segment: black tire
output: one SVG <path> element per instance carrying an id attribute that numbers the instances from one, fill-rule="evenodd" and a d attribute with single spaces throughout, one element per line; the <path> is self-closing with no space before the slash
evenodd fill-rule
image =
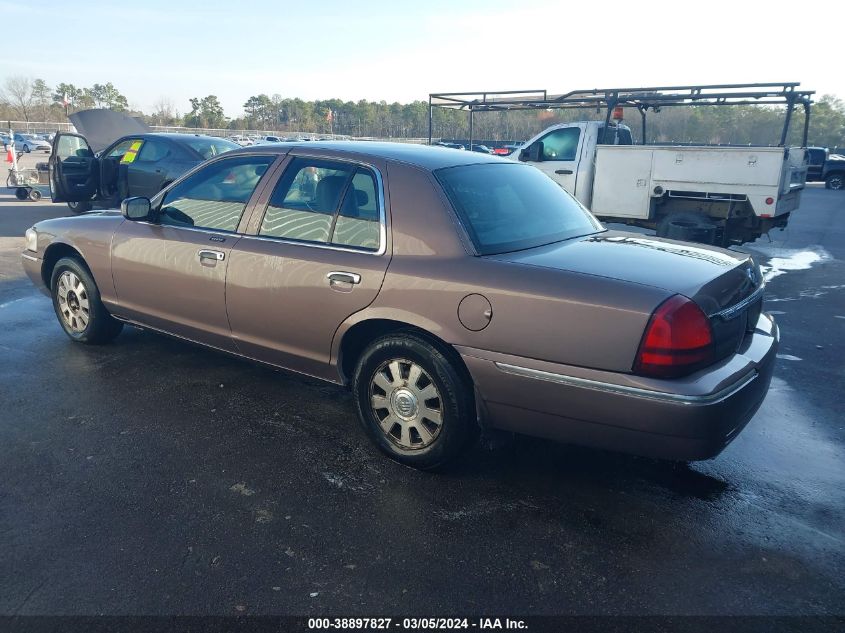
<path id="1" fill-rule="evenodd" d="M 25 144 L 23 147 L 23 152 L 26 153 L 30 153 L 31 150 L 29 146 Z"/>
<path id="2" fill-rule="evenodd" d="M 42 196 L 41 192 L 36 189 L 31 189 L 28 196 L 30 201 L 39 201 L 42 197 Z"/>
<path id="3" fill-rule="evenodd" d="M 676 212 L 665 216 L 661 219 L 656 228 L 656 233 L 658 237 L 711 244 L 715 243 L 716 225 L 711 222 L 708 217 L 694 213 L 682 212 Z"/>
<path id="4" fill-rule="evenodd" d="M 354 374 L 352 389 L 359 420 L 370 439 L 387 455 L 398 462 L 418 469 L 429 470 L 442 467 L 457 458 L 477 434 L 474 394 L 471 381 L 448 353 L 419 335 L 409 332 L 398 332 L 375 340 L 363 353 L 358 361 Z M 416 421 L 402 421 L 387 407 L 377 410 L 372 403 L 373 396 L 381 397 L 385 404 L 394 402 L 391 395 L 422 385 L 416 393 L 427 392 L 429 383 L 434 386 L 438 398 L 420 399 L 423 407 L 416 409 Z M 376 385 L 376 378 L 386 378 L 385 368 L 395 361 L 402 367 L 394 390 L 390 393 Z M 410 369 L 414 364 L 424 372 L 412 387 L 410 384 Z M 436 430 L 423 411 L 439 414 L 440 424 Z M 417 429 L 423 424 L 427 425 L 423 431 L 433 437 L 427 445 Z M 392 414 L 396 422 L 392 429 L 383 430 L 382 425 Z M 415 431 L 419 446 L 402 446 L 402 438 L 407 437 L 413 443 Z M 406 436 L 405 425 L 412 425 Z"/>
<path id="5" fill-rule="evenodd" d="M 828 176 L 825 179 L 825 186 L 827 189 L 838 190 L 842 190 L 845 186 L 845 174 L 839 172 L 828 174 Z"/>
<path id="6" fill-rule="evenodd" d="M 112 317 L 102 303 L 97 286 L 89 271 L 82 261 L 74 257 L 66 257 L 58 260 L 51 275 L 51 293 L 55 312 L 60 324 L 67 335 L 74 341 L 89 344 L 101 344 L 113 340 L 122 330 L 123 324 Z M 62 283 L 69 278 L 62 279 L 66 273 L 79 279 L 80 285 Z M 60 297 L 64 288 L 64 298 Z"/>
<path id="7" fill-rule="evenodd" d="M 29 194 L 25 187 L 18 187 L 15 191 L 15 195 L 18 200 L 26 200 Z"/>
<path id="8" fill-rule="evenodd" d="M 93 208 L 91 203 L 86 201 L 82 201 L 80 202 L 68 202 L 67 205 L 74 214 L 78 214 L 89 211 Z"/>

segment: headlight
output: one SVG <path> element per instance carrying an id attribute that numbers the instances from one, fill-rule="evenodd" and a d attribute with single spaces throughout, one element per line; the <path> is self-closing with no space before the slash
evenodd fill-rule
<path id="1" fill-rule="evenodd" d="M 29 228 L 25 234 L 26 250 L 34 252 L 37 252 L 37 231 L 33 228 Z"/>

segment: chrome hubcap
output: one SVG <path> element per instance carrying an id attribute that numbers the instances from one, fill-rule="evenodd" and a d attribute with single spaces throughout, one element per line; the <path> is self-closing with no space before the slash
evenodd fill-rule
<path id="1" fill-rule="evenodd" d="M 443 422 L 442 402 L 439 392 L 431 378 L 421 367 L 412 361 L 401 359 L 395 359 L 383 363 L 374 374 L 370 386 L 371 407 L 382 431 L 389 440 L 403 449 L 419 449 L 426 448 L 434 442 L 441 431 Z"/>
<path id="2" fill-rule="evenodd" d="M 78 276 L 71 271 L 65 271 L 60 276 L 57 288 L 57 294 L 59 309 L 63 320 L 70 330 L 77 333 L 84 331 L 90 321 L 90 308 L 88 292 Z"/>

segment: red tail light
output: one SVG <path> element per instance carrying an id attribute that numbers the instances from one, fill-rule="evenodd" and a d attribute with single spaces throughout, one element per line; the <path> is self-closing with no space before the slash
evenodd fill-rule
<path id="1" fill-rule="evenodd" d="M 681 295 L 675 295 L 660 305 L 651 316 L 640 346 L 634 368 L 634 372 L 643 375 L 662 377 L 679 377 L 702 365 L 713 356 L 713 341 L 709 320 L 699 307 L 691 300 Z"/>

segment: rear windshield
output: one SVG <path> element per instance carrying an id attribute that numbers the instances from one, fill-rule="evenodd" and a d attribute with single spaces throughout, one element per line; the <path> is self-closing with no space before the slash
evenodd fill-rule
<path id="1" fill-rule="evenodd" d="M 531 248 L 597 232 L 603 229 L 599 222 L 569 194 L 547 176 L 532 165 L 506 164 L 480 164 L 447 168 L 434 171 L 479 253 L 484 255 L 501 253 Z"/>
<path id="2" fill-rule="evenodd" d="M 208 159 L 225 152 L 234 149 L 240 149 L 239 145 L 226 139 L 214 138 L 207 138 L 196 137 L 187 140 L 187 144 L 194 150 L 200 154 L 204 159 Z"/>

